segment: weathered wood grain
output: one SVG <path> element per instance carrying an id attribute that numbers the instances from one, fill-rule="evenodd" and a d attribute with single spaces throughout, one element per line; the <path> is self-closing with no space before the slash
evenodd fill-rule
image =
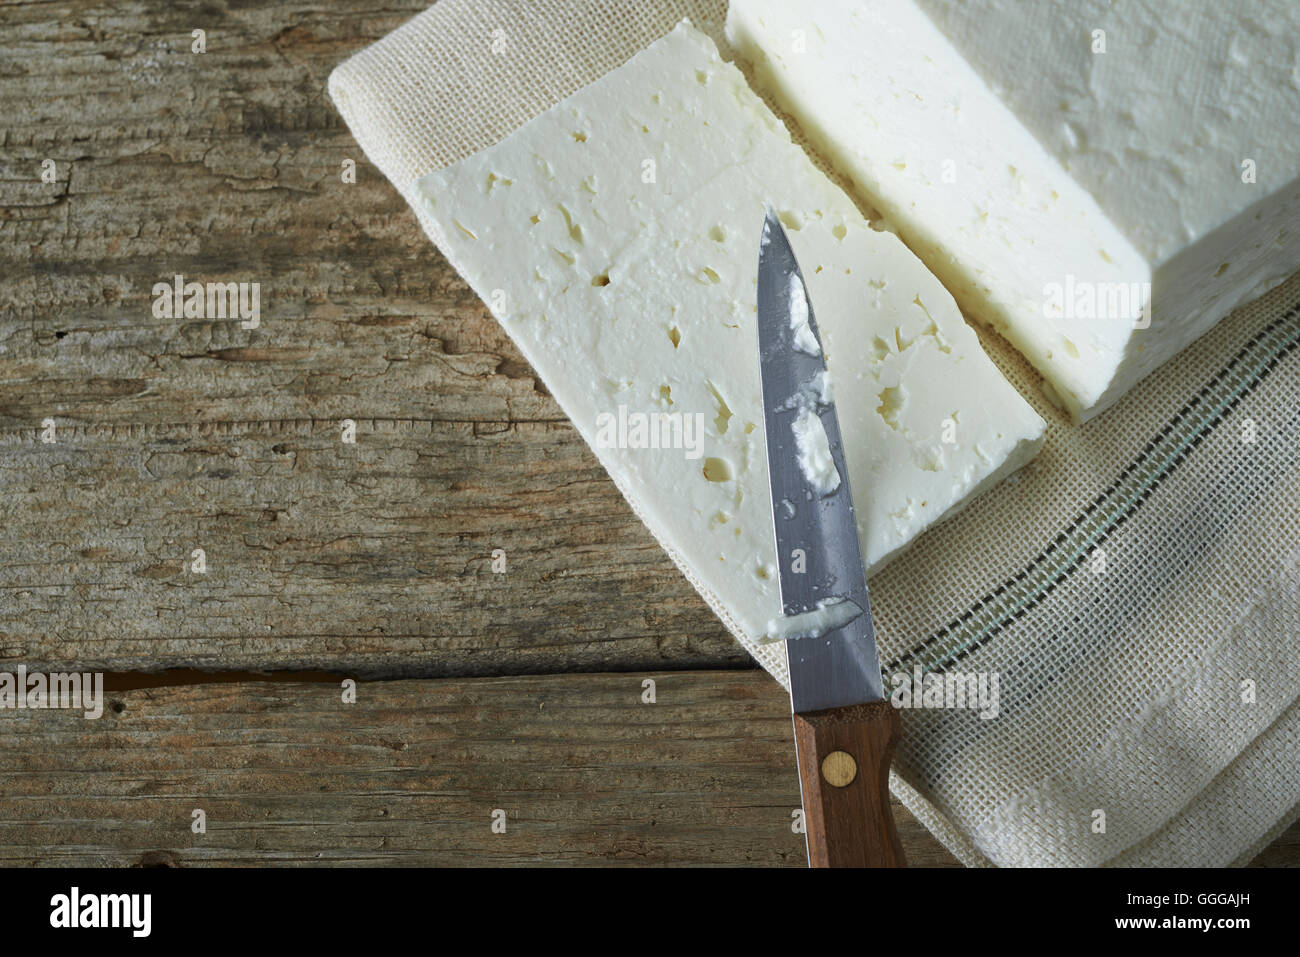
<path id="1" fill-rule="evenodd" d="M 0 395 L 0 428 L 31 428 L 47 415 L 84 425 L 358 418 L 416 418 L 497 423 L 564 420 L 497 325 L 429 243 L 395 191 L 365 160 L 324 93 L 331 67 L 424 7 L 419 1 L 374 17 L 360 9 L 324 11 L 302 5 L 120 5 L 109 19 L 95 6 L 80 3 L 86 19 L 56 28 L 42 5 L 7 7 L 0 114 L 6 117 L 1 144 L 9 189 L 0 232 L 0 254 L 10 266 L 0 282 L 5 370 Z M 178 274 L 194 280 L 260 282 L 263 300 L 261 328 L 244 330 L 237 321 L 154 318 L 151 287 Z M 208 53 L 189 53 L 193 27 L 208 28 Z M 357 184 L 342 182 L 342 160 L 358 161 Z M 55 160 L 58 182 L 40 183 L 43 160 Z"/>
<path id="2" fill-rule="evenodd" d="M 626 668 L 747 667 L 748 658 L 692 591 L 630 511 L 573 430 L 555 423 L 515 423 L 494 433 L 470 423 L 359 420 L 356 444 L 345 444 L 335 423 L 294 422 L 77 428 L 57 431 L 54 445 L 28 437 L 0 437 L 0 520 L 13 532 L 0 543 L 0 658 L 52 670 L 70 667 L 118 671 L 171 667 L 342 668 L 361 675 L 447 675 Z M 196 547 L 205 552 L 206 573 L 189 572 Z M 504 550 L 505 573 L 492 570 L 495 549 Z"/>
<path id="3" fill-rule="evenodd" d="M 423 9 L 425 0 L 373 11 L 365 5 L 248 4 L 71 6 L 67 16 L 36 3 L 5 7 L 0 62 L 0 474 L 0 658 L 51 668 L 346 668 L 360 674 L 475 674 L 627 667 L 743 667 L 748 660 L 643 529 L 505 334 L 427 240 L 393 188 L 367 163 L 325 94 L 326 77 L 337 63 Z M 179 274 L 190 280 L 261 283 L 261 326 L 244 330 L 238 321 L 155 318 L 151 288 Z M 181 563 L 197 546 L 209 555 L 206 576 L 184 575 Z M 486 564 L 493 548 L 505 548 L 509 572 L 494 576 Z M 356 420 L 359 443 L 343 445 L 337 422 Z M 195 28 L 207 30 L 207 53 L 189 52 Z M 357 161 L 357 183 L 342 182 L 342 160 Z M 56 161 L 56 183 L 39 181 L 45 158 Z M 56 444 L 38 440 L 46 419 L 55 421 Z"/>
<path id="4" fill-rule="evenodd" d="M 361 683 L 355 705 L 344 705 L 338 683 L 219 683 L 113 692 L 102 719 L 61 712 L 1 712 L 0 865 L 220 865 L 255 864 L 517 865 L 537 864 L 805 865 L 804 837 L 791 829 L 800 800 L 788 700 L 768 676 L 750 672 L 577 675 Z M 952 866 L 958 863 L 900 806 L 893 808 L 911 866 Z M 207 834 L 191 833 L 191 813 L 205 811 Z M 504 835 L 490 829 L 495 808 L 507 814 Z M 642 703 L 644 679 L 655 680 L 655 704 Z"/>
<path id="5" fill-rule="evenodd" d="M 324 93 L 332 66 L 421 11 L 428 1 L 310 3 L 69 3 L 6 3 L 0 22 L 0 601 L 0 659 L 46 668 L 333 668 L 360 675 L 473 675 L 533 671 L 741 666 L 747 661 L 636 520 L 503 332 L 427 241 L 396 193 L 365 160 Z M 798 801 L 786 701 L 761 674 L 661 676 L 661 704 L 641 707 L 636 673 L 623 676 L 375 683 L 346 711 L 324 684 L 222 684 L 129 691 L 100 723 L 51 713 L 0 716 L 0 860 L 17 863 L 542 862 L 803 863 L 787 817 Z M 261 283 L 262 325 L 154 317 L 151 287 L 179 273 L 192 280 Z M 899 823 L 910 862 L 952 862 L 914 821 Z M 1293 827 L 1259 861 L 1295 863 L 1299 839 Z M 508 835 L 489 834 L 487 806 L 516 809 Z M 180 571 L 192 548 L 207 550 L 206 576 Z M 196 800 L 209 811 L 209 834 L 188 833 Z M 358 445 L 340 443 L 336 423 L 356 419 Z M 207 30 L 208 53 L 190 53 L 191 30 Z M 493 575 L 487 557 L 505 548 L 509 572 Z M 44 419 L 55 419 L 58 442 L 38 441 Z M 356 184 L 341 181 L 342 160 L 357 161 Z M 55 161 L 55 182 L 40 181 L 45 159 Z"/>

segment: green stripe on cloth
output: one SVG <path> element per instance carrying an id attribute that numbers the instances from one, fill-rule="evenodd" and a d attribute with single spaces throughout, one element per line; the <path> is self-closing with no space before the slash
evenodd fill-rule
<path id="1" fill-rule="evenodd" d="M 894 659 L 883 669 L 886 674 L 919 666 L 923 673 L 945 669 L 984 645 L 1047 597 L 1113 533 L 1223 420 L 1225 415 L 1264 380 L 1280 361 L 1300 344 L 1300 302 L 1268 324 L 1187 402 L 1107 488 L 1027 566 L 908 652 Z"/>

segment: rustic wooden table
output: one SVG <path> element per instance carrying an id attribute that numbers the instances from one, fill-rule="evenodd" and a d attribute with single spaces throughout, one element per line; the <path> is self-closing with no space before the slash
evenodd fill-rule
<path id="1" fill-rule="evenodd" d="M 98 722 L 55 711 L 1 715 L 0 864 L 571 863 L 804 864 L 803 840 L 790 826 L 799 798 L 786 697 L 731 639 L 639 523 L 508 338 L 426 239 L 394 189 L 366 161 L 324 93 L 330 68 L 422 10 L 427 0 L 387 4 L 211 3 L 17 4 L 0 17 L 0 508 L 0 667 L 108 671 L 110 707 Z M 154 317 L 152 287 L 177 275 L 204 282 L 260 282 L 262 323 Z M 894 808 L 913 864 L 957 863 L 902 807 Z M 1258 863 L 1300 863 L 1300 829 L 1292 828 Z M 355 705 L 342 702 L 341 678 L 359 678 Z M 356 444 L 341 441 L 341 420 L 356 422 Z M 492 571 L 493 550 L 505 550 L 507 573 Z M 357 162 L 354 185 L 339 175 L 345 159 Z M 206 834 L 192 831 L 193 810 L 205 811 Z M 205 30 L 206 53 L 191 52 L 196 29 Z M 505 811 L 506 834 L 491 829 L 495 810 Z M 655 704 L 643 702 L 645 679 L 655 680 Z M 207 571 L 187 570 L 202 548 Z"/>

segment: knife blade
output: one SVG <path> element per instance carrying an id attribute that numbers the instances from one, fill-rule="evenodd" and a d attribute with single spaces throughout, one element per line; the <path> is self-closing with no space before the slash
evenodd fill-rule
<path id="1" fill-rule="evenodd" d="M 814 313 L 801 270 L 778 216 L 768 208 L 760 240 L 757 294 L 759 358 L 780 595 L 792 637 L 785 639 L 810 864 L 814 866 L 905 866 L 888 801 L 888 769 L 899 734 L 899 715 L 886 699 L 840 428 Z"/>

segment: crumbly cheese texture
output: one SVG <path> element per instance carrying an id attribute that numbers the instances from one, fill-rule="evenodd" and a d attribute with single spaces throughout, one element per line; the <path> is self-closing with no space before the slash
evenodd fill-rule
<path id="1" fill-rule="evenodd" d="M 1300 4 L 1270 0 L 1251 5 L 1051 0 L 1033 4 L 1006 0 L 731 0 L 727 37 L 754 67 L 756 78 L 799 122 L 812 141 L 899 230 L 970 314 L 996 327 L 1044 374 L 1046 394 L 1080 421 L 1095 415 L 1237 306 L 1261 294 L 1300 267 L 1300 74 Z M 1256 182 L 1242 182 L 1250 159 Z"/>
<path id="2" fill-rule="evenodd" d="M 433 225 L 432 236 L 506 328 L 643 519 L 700 586 L 714 596 L 751 641 L 780 613 L 757 350 L 756 283 L 759 238 L 767 204 L 779 211 L 807 281 L 834 387 L 865 563 L 874 567 L 963 501 L 1026 462 L 1039 447 L 1044 423 L 993 367 L 940 283 L 892 233 L 873 231 L 847 196 L 819 173 L 734 67 L 723 62 L 709 39 L 685 23 L 616 70 L 533 120 L 496 145 L 420 180 L 413 189 Z M 617 414 L 621 405 L 627 412 L 701 414 L 706 428 L 698 458 L 681 449 L 600 448 L 598 416 Z"/>

